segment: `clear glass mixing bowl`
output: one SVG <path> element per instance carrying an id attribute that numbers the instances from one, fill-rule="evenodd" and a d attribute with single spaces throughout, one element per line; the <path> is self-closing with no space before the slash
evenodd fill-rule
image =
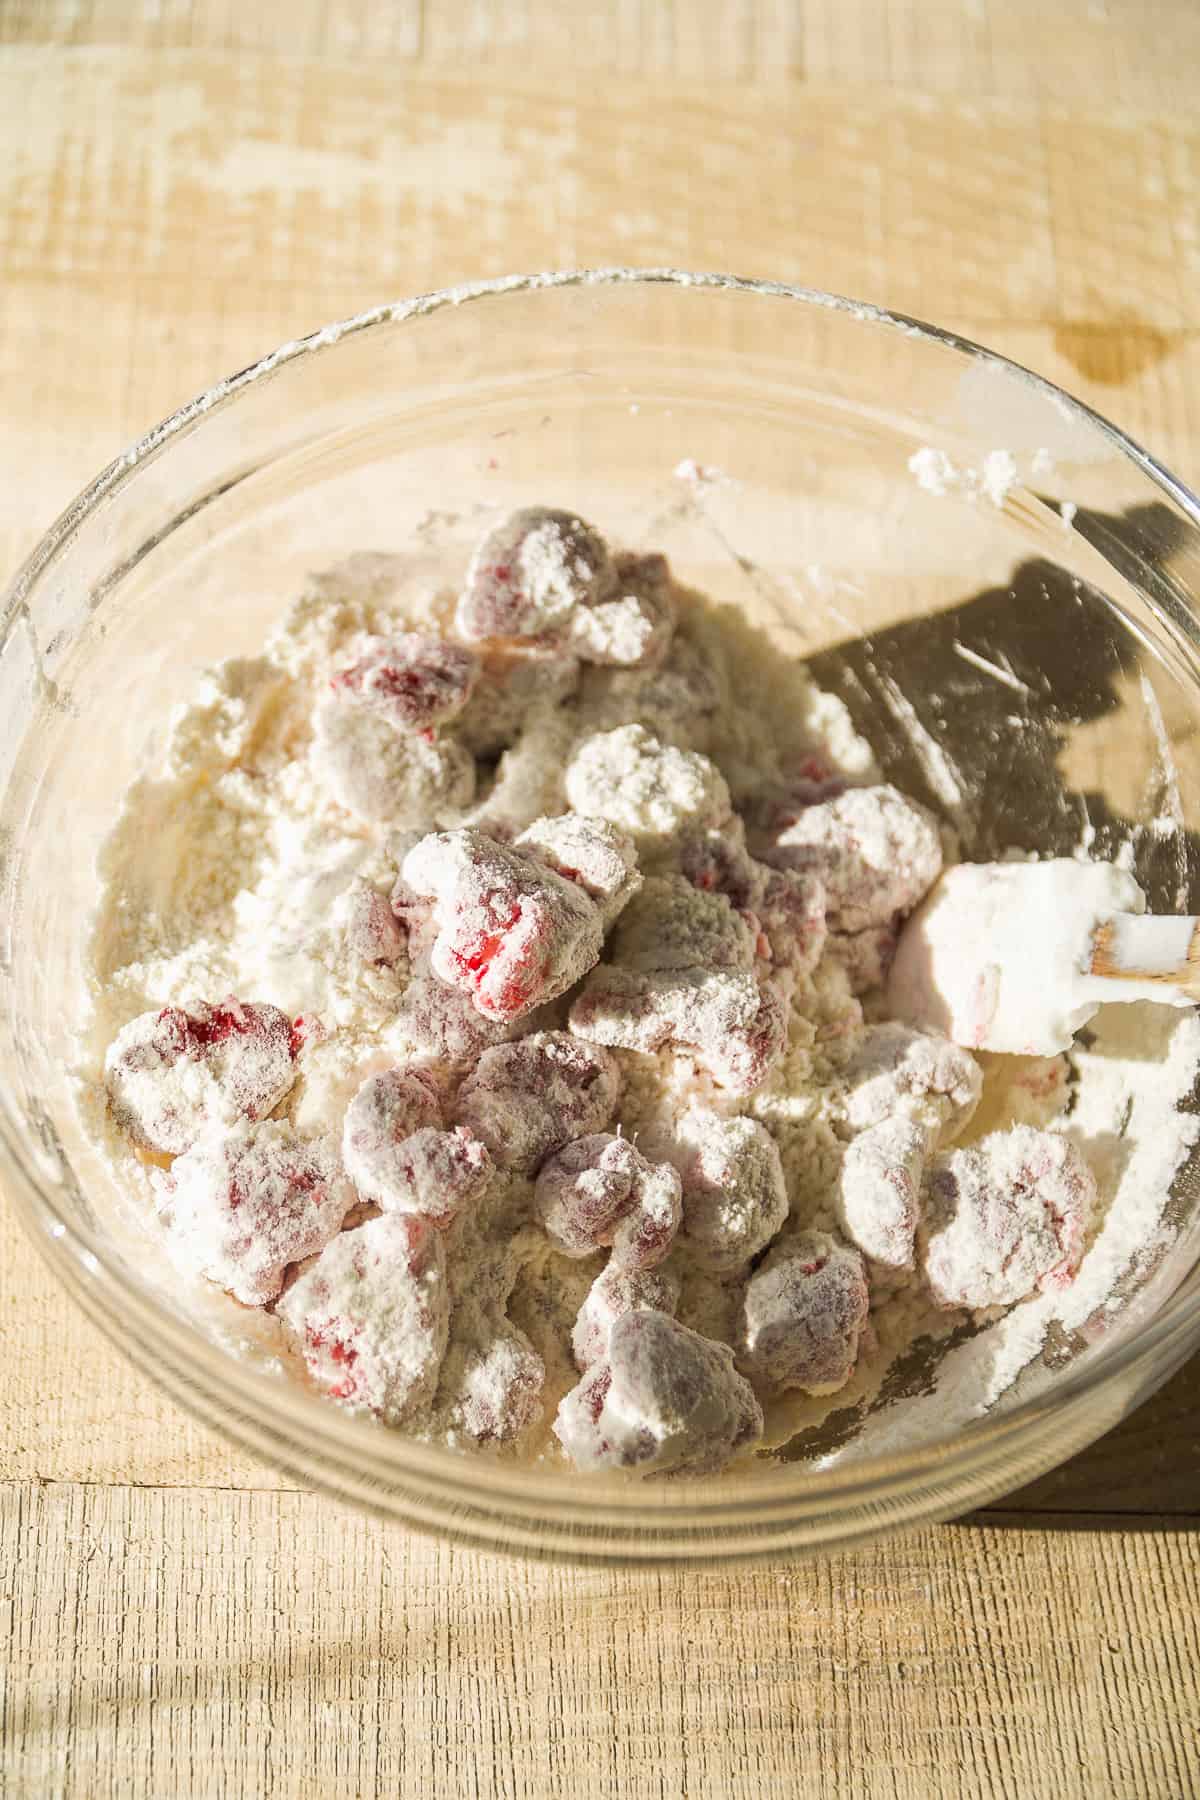
<path id="1" fill-rule="evenodd" d="M 1198 1165 L 1183 1169 L 1169 1203 L 1180 1235 L 1099 1338 L 1038 1359 L 986 1419 L 896 1455 L 821 1468 L 771 1457 L 736 1475 L 689 1484 L 582 1479 L 436 1452 L 353 1420 L 228 1349 L 229 1326 L 169 1290 L 153 1236 L 142 1232 L 78 1129 L 71 1095 L 72 1031 L 84 998 L 84 922 L 95 895 L 94 855 L 131 776 L 206 662 L 253 651 L 309 573 L 364 547 L 398 551 L 415 587 L 459 569 L 483 518 L 535 498 L 578 509 L 618 541 L 661 548 L 694 587 L 741 604 L 784 659 L 804 658 L 849 707 L 891 776 L 953 820 L 969 855 L 1072 849 L 1090 816 L 1099 850 L 1133 834 L 1139 873 L 1160 910 L 1200 911 L 1193 832 L 1200 816 L 1200 511 L 1193 496 L 1111 425 L 1032 374 L 948 333 L 815 292 L 678 272 L 603 271 L 486 283 L 381 309 L 287 346 L 186 406 L 106 470 L 47 534 L 9 592 L 0 631 L 0 1108 L 4 1186 L 66 1288 L 133 1359 L 202 1418 L 310 1482 L 399 1519 L 508 1549 L 624 1559 L 706 1558 L 842 1545 L 889 1527 L 956 1514 L 1027 1481 L 1095 1439 L 1167 1378 L 1200 1341 Z"/>

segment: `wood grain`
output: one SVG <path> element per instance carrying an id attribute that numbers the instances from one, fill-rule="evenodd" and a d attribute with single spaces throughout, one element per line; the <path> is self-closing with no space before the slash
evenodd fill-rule
<path id="1" fill-rule="evenodd" d="M 834 287 L 953 324 L 1062 382 L 1200 483 L 1200 130 L 1195 126 L 1200 9 L 1182 0 L 647 0 L 339 0 L 0 0 L 0 568 L 10 568 L 80 485 L 125 442 L 220 374 L 323 322 L 404 292 L 513 269 L 617 261 L 725 267 Z M 531 1568 L 434 1544 L 350 1515 L 305 1494 L 183 1417 L 69 1308 L 11 1219 L 0 1220 L 0 1565 L 11 1648 L 0 1694 L 0 1788 L 15 1795 L 546 1793 L 890 1796 L 1178 1796 L 1199 1791 L 1200 1361 L 1104 1441 L 978 1522 L 806 1566 L 654 1577 Z"/>
<path id="2" fill-rule="evenodd" d="M 852 1555 L 778 1569 L 618 1575 L 512 1564 L 393 1531 L 308 1496 L 114 1490 L 66 1484 L 9 1488 L 1 1519 L 17 1637 L 2 1725 L 15 1792 L 103 1796 L 129 1793 L 542 1795 L 572 1791 L 622 1800 L 667 1794 L 796 1795 L 858 1800 L 902 1794 L 929 1800 L 1009 1796 L 1186 1795 L 1200 1782 L 1200 1718 L 1185 1662 L 1199 1651 L 1200 1540 L 1187 1533 L 1007 1535 L 994 1529 L 929 1532 Z"/>

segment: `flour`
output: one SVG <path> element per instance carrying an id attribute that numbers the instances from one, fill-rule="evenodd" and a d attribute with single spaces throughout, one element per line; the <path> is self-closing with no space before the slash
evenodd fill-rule
<path id="1" fill-rule="evenodd" d="M 923 490 L 937 497 L 958 493 L 971 502 L 984 498 L 998 509 L 1003 507 L 1008 495 L 1019 479 L 1017 463 L 1011 452 L 1001 448 L 987 453 L 978 467 L 956 465 L 944 451 L 932 446 L 923 446 L 909 457 L 907 466 Z M 1044 472 L 1037 452 L 1033 459 L 1031 472 L 1036 474 Z"/>
<path id="2" fill-rule="evenodd" d="M 945 1056 L 881 1059 L 864 988 L 894 945 L 894 914 L 919 898 L 941 855 L 924 813 L 876 783 L 873 760 L 841 705 L 762 640 L 741 614 L 673 584 L 660 558 L 614 556 L 582 521 L 538 508 L 497 529 L 476 558 L 463 596 L 434 592 L 398 616 L 391 559 L 364 555 L 314 580 L 261 654 L 211 671 L 173 720 L 163 758 L 131 787 L 101 861 L 102 893 L 91 936 L 93 1011 L 79 1042 L 84 1115 L 119 1179 L 179 1243 L 181 1282 L 203 1271 L 251 1305 L 278 1298 L 268 1346 L 295 1378 L 427 1441 L 557 1464 L 565 1441 L 583 1463 L 703 1471 L 761 1440 L 825 1459 L 941 1436 L 998 1402 L 1061 1334 L 1107 1331 L 1132 1264 L 1165 1241 L 1164 1201 L 1200 1125 L 1176 1109 L 1200 1066 L 1200 1023 L 1141 1006 L 1104 1011 L 1065 1058 Z M 1076 1278 L 997 1315 L 936 1306 L 914 1253 L 922 1169 L 939 1133 L 965 1146 L 1014 1124 L 1066 1133 L 1098 1184 Z M 104 1057 L 136 1051 L 163 1007 L 200 1021 L 168 1069 L 170 1126 L 161 1144 L 107 1102 Z M 511 968 L 478 949 L 490 895 L 510 889 L 551 921 L 546 957 L 514 953 Z M 293 1022 L 294 1040 L 235 1041 L 210 1025 L 230 996 Z M 877 852 L 870 879 L 846 878 L 834 850 L 843 816 L 857 818 Z M 528 606 L 559 635 L 512 646 L 487 639 L 495 613 Z M 915 1345 L 938 1361 L 935 1394 L 887 1400 Z M 273 1254 L 255 1259 L 239 1247 L 242 1168 Z M 949 813 L 959 793 L 950 758 L 931 746 L 931 787 Z M 898 1167 L 910 1184 L 892 1218 L 863 1196 Z M 421 1103 L 401 1106 L 388 1086 L 397 1065 L 420 1071 Z M 1011 471 L 991 458 L 972 490 L 1000 505 Z M 899 1148 L 868 1142 L 886 1083 L 883 1115 L 902 1124 Z M 153 1120 L 163 1090 L 137 1066 L 139 1116 Z M 570 1190 L 534 1180 L 566 1145 Z M 430 650 L 451 629 L 456 607 L 473 649 Z M 454 883 L 465 866 L 475 883 L 465 924 Z M 958 472 L 927 461 L 923 483 L 950 483 Z M 412 853 L 436 825 L 451 848 Z M 754 1258 L 767 1271 L 746 1314 Z M 847 947 L 872 931 L 874 961 Z M 734 812 L 753 819 L 751 850 Z"/>

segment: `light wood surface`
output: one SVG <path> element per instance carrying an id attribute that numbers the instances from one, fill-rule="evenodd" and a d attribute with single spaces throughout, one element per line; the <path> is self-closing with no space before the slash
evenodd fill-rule
<path id="1" fill-rule="evenodd" d="M 10 570 L 65 500 L 127 440 L 214 377 L 324 320 L 408 291 L 513 269 L 614 261 L 721 267 L 841 289 L 951 324 L 1041 370 L 1104 410 L 1193 482 L 1200 482 L 1200 10 L 1188 0 L 617 0 L 609 7 L 549 0 L 0 0 L 0 569 Z M 1 1221 L 0 1569 L 11 1637 L 0 1712 L 0 1789 L 17 1795 L 496 1794 L 1166 1797 L 1200 1792 L 1200 1374 L 1194 1364 L 1118 1432 L 985 1518 L 813 1565 L 648 1577 L 534 1567 L 432 1544 L 307 1496 L 176 1412 L 69 1309 L 10 1220 Z"/>

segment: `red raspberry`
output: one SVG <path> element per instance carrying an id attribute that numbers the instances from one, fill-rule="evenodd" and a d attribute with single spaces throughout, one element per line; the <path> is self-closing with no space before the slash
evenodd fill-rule
<path id="1" fill-rule="evenodd" d="M 212 1280 L 246 1304 L 263 1305 L 279 1293 L 288 1265 L 315 1254 L 339 1229 L 356 1196 L 328 1142 L 300 1140 L 287 1125 L 266 1120 L 254 1125 L 244 1124 L 225 1134 L 210 1130 L 177 1159 L 161 1184 L 170 1232 L 181 1263 Z"/>
<path id="2" fill-rule="evenodd" d="M 463 646 L 436 637 L 409 633 L 367 639 L 358 661 L 334 674 L 332 685 L 339 697 L 371 708 L 399 728 L 418 731 L 444 724 L 462 712 L 480 672 L 478 658 Z"/>
<path id="3" fill-rule="evenodd" d="M 348 704 L 333 693 L 316 708 L 313 724 L 312 765 L 333 801 L 367 823 L 399 829 L 452 823 L 472 801 L 475 792 L 476 766 L 468 751 L 451 736 L 430 737 L 420 732 L 398 729 L 390 717 L 368 706 Z"/>
<path id="4" fill-rule="evenodd" d="M 925 1190 L 924 1266 L 933 1296 L 940 1306 L 981 1308 L 1014 1304 L 1037 1290 L 1068 1285 L 1074 1276 L 1082 1255 L 1086 1228 L 1096 1201 L 1096 1181 L 1076 1147 L 1065 1137 L 1021 1125 L 983 1138 L 977 1145 L 934 1158 Z"/>
<path id="5" fill-rule="evenodd" d="M 832 799 L 802 808 L 793 821 L 777 832 L 762 853 L 773 866 L 815 872 L 824 881 L 829 927 L 840 932 L 855 933 L 873 926 L 890 925 L 917 905 L 938 877 L 943 862 L 940 836 L 935 816 L 891 786 L 850 787 Z"/>
<path id="6" fill-rule="evenodd" d="M 565 1033 L 549 1031 L 486 1050 L 458 1092 L 457 1119 L 484 1142 L 498 1166 L 533 1174 L 545 1159 L 569 1140 L 606 1128 L 618 1103 L 619 1075 L 615 1061 L 602 1049 L 582 1043 Z"/>
<path id="7" fill-rule="evenodd" d="M 356 877 L 340 904 L 343 918 L 346 946 L 351 953 L 370 965 L 392 966 L 402 957 L 405 946 L 405 934 L 387 897 L 369 882 Z"/>
<path id="8" fill-rule="evenodd" d="M 369 1412 L 393 1426 L 432 1396 L 446 1346 L 448 1331 L 448 1297 L 441 1237 L 425 1220 L 412 1215 L 386 1213 L 334 1238 L 282 1298 L 276 1312 L 294 1332 L 314 1382 L 350 1410 Z"/>
<path id="9" fill-rule="evenodd" d="M 654 1310 L 673 1315 L 678 1298 L 679 1284 L 677 1279 L 657 1269 L 631 1268 L 611 1260 L 604 1271 L 596 1278 L 578 1313 L 572 1335 L 572 1347 L 577 1366 L 582 1372 L 607 1355 L 612 1327 L 626 1313 L 637 1310 Z"/>
<path id="10" fill-rule="evenodd" d="M 519 510 L 490 531 L 477 548 L 456 610 L 456 629 L 469 640 L 534 637 L 563 628 L 578 605 L 589 603 L 611 580 L 611 567 L 606 546 L 594 529 L 570 513 L 541 507 Z"/>
<path id="11" fill-rule="evenodd" d="M 619 1317 L 611 1328 L 607 1355 L 593 1366 L 559 1406 L 554 1429 L 572 1462 L 581 1469 L 630 1468 L 644 1474 L 705 1474 L 717 1471 L 735 1454 L 760 1438 L 764 1419 L 751 1389 L 735 1368 L 731 1350 L 684 1327 L 660 1311 L 636 1310 Z"/>
<path id="12" fill-rule="evenodd" d="M 776 870 L 752 857 L 746 849 L 742 821 L 736 818 L 726 826 L 695 835 L 684 843 L 680 857 L 681 871 L 700 891 L 723 894 L 742 917 L 759 922 L 758 956 L 799 973 L 810 971 L 820 959 L 826 938 L 824 890 L 819 878 L 788 870 Z"/>
<path id="13" fill-rule="evenodd" d="M 844 1067 L 846 1119 L 856 1131 L 877 1124 L 898 1112 L 917 1113 L 939 1123 L 944 1141 L 961 1133 L 973 1115 L 982 1091 L 982 1072 L 970 1052 L 935 1034 L 920 1032 L 896 1022 L 886 1022 L 866 1029 L 850 1050 Z"/>
<path id="14" fill-rule="evenodd" d="M 574 693 L 579 683 L 579 658 L 552 641 L 542 643 L 489 645 L 482 653 L 482 674 L 456 726 L 456 734 L 476 758 L 493 759 L 517 742 L 525 729 L 536 717 L 555 710 Z"/>
<path id="15" fill-rule="evenodd" d="M 873 1262 L 890 1270 L 910 1270 L 914 1263 L 914 1244 L 919 1217 L 921 1188 L 932 1135 L 930 1127 L 899 1114 L 863 1131 L 847 1148 L 841 1173 L 839 1203 L 840 1221 L 848 1239 Z"/>
<path id="16" fill-rule="evenodd" d="M 189 1148 L 206 1125 L 258 1119 L 271 1112 L 292 1086 L 296 1074 L 293 1028 L 286 1015 L 271 1005 L 240 1002 L 232 997 L 215 1005 L 196 1003 L 191 1011 L 171 1006 L 133 1018 L 116 1037 L 106 1055 L 106 1085 L 113 1114 L 119 1126 L 143 1147 L 162 1154 L 177 1154 Z"/>
<path id="17" fill-rule="evenodd" d="M 844 1387 L 853 1371 L 869 1309 L 869 1291 L 860 1255 L 826 1234 L 811 1231 L 778 1243 L 748 1282 L 744 1302 L 744 1321 L 740 1364 L 759 1386 L 776 1391 L 798 1389 L 813 1394 L 835 1393 Z"/>
<path id="18" fill-rule="evenodd" d="M 454 1066 L 474 1062 L 487 1047 L 507 1040 L 512 1035 L 513 1025 L 486 1018 L 476 1010 L 467 994 L 448 986 L 434 975 L 417 976 L 407 985 L 399 1004 L 394 1034 L 408 1049 L 413 1057 Z"/>
<path id="19" fill-rule="evenodd" d="M 731 798 L 724 777 L 710 758 L 660 740 L 638 722 L 583 738 L 567 765 L 564 780 L 566 795 L 574 811 L 586 816 L 605 819 L 630 834 L 641 855 L 661 859 L 701 832 L 724 824 L 731 818 Z"/>
<path id="20" fill-rule="evenodd" d="M 515 849 L 507 849 L 478 831 L 462 830 L 428 836 L 405 855 L 401 877 L 414 891 L 432 899 L 437 936 L 431 958 L 434 974 L 467 994 L 484 1017 L 511 1022 L 562 993 L 597 961 L 603 941 L 602 913 L 583 888 Z"/>
<path id="21" fill-rule="evenodd" d="M 582 1137 L 570 1143 L 544 1164 L 537 1178 L 535 1196 L 546 1232 L 567 1256 L 586 1256 L 601 1247 L 613 1247 L 613 1264 L 641 1269 L 659 1263 L 669 1252 L 681 1219 L 681 1185 L 677 1172 L 667 1164 L 651 1164 L 627 1139 L 602 1133 Z"/>
<path id="22" fill-rule="evenodd" d="M 683 1178 L 683 1233 L 694 1260 L 713 1272 L 730 1272 L 743 1266 L 769 1244 L 786 1221 L 790 1204 L 781 1160 L 774 1138 L 761 1123 L 746 1117 L 727 1118 L 708 1112 L 690 1114 L 680 1127 L 679 1140 L 686 1156 L 681 1166 Z"/>
<path id="23" fill-rule="evenodd" d="M 482 1351 L 470 1354 L 464 1374 L 456 1416 L 464 1433 L 477 1444 L 508 1443 L 519 1437 L 540 1416 L 545 1378 L 545 1365 L 521 1332 L 507 1326 Z"/>
<path id="24" fill-rule="evenodd" d="M 361 1195 L 386 1210 L 422 1214 L 442 1229 L 487 1186 L 493 1168 L 483 1144 L 463 1130 L 442 1131 L 440 1101 L 430 1079 L 417 1070 L 392 1069 L 367 1077 L 347 1109 L 343 1127 L 343 1154 L 346 1170 Z"/>
<path id="25" fill-rule="evenodd" d="M 513 847 L 583 889 L 599 909 L 603 930 L 607 930 L 641 886 L 635 846 L 629 835 L 605 821 L 570 814 L 537 819 L 518 836 Z"/>
<path id="26" fill-rule="evenodd" d="M 662 661 L 627 670 L 591 668 L 585 670 L 581 691 L 582 713 L 592 730 L 603 731 L 634 722 L 644 726 L 664 742 L 703 751 L 710 735 L 712 720 L 722 702 L 722 683 L 708 657 L 692 640 L 676 632 Z"/>
<path id="27" fill-rule="evenodd" d="M 788 1022 L 786 975 L 761 983 L 755 971 L 757 934 L 722 895 L 700 891 L 680 876 L 650 878 L 621 919 L 611 945 L 612 960 L 593 970 L 570 1012 L 571 1031 L 594 1042 L 648 1052 L 672 1045 L 690 1054 L 720 1083 L 739 1095 L 760 1086 L 786 1046 Z"/>
<path id="28" fill-rule="evenodd" d="M 661 555 L 640 556 L 621 552 L 615 560 L 612 586 L 589 603 L 577 607 L 569 619 L 568 640 L 571 647 L 584 662 L 617 667 L 640 667 L 659 662 L 668 647 L 675 625 L 676 603 L 667 560 Z"/>

